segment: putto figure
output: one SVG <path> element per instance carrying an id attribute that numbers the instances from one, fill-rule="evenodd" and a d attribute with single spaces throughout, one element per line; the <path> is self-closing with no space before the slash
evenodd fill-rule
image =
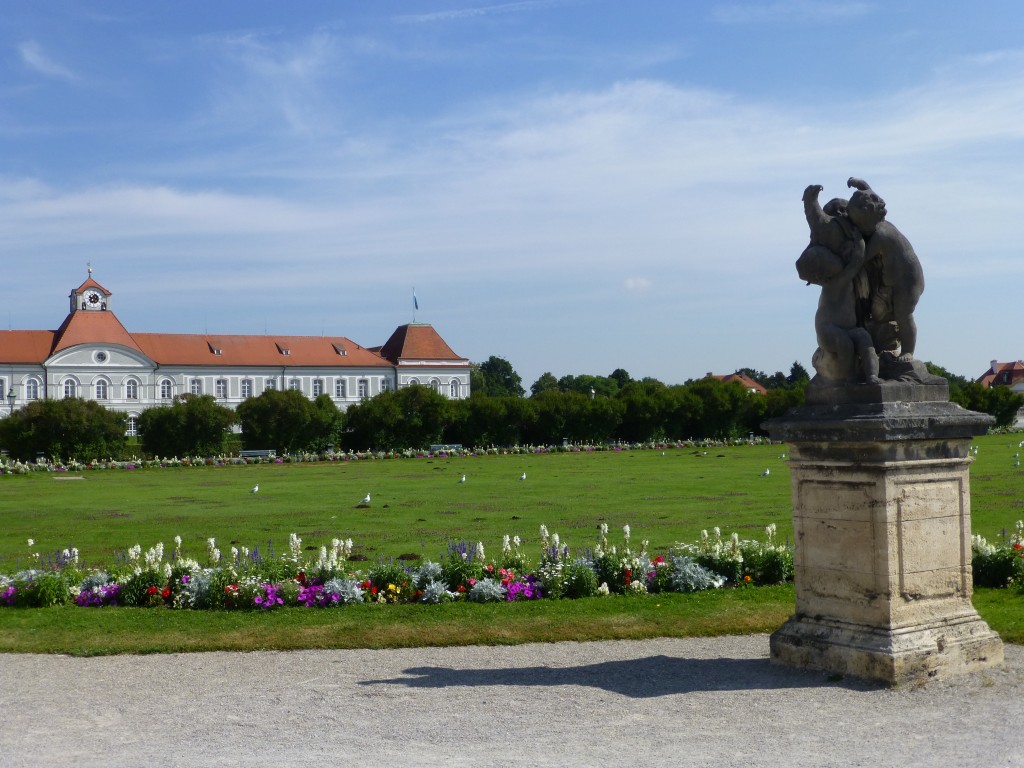
<path id="1" fill-rule="evenodd" d="M 912 315 L 925 285 L 920 263 L 909 241 L 886 218 L 885 201 L 863 180 L 851 177 L 846 184 L 856 190 L 848 201 L 837 197 L 822 208 L 818 201 L 821 185 L 807 186 L 803 196 L 805 214 L 810 231 L 810 243 L 795 264 L 800 278 L 823 287 L 815 320 L 818 347 L 813 358 L 817 385 L 878 384 L 887 379 L 926 383 L 934 379 L 914 357 L 918 332 Z"/>

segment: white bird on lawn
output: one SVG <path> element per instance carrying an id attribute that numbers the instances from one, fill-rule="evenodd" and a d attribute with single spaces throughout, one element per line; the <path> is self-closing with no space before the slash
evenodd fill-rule
<path id="1" fill-rule="evenodd" d="M 1019 467 L 1020 465 L 1020 461 L 1018 460 L 1014 462 L 1014 467 Z"/>
<path id="2" fill-rule="evenodd" d="M 371 501 L 371 494 L 367 493 L 365 497 L 361 500 L 360 504 L 369 504 Z"/>
<path id="3" fill-rule="evenodd" d="M 466 481 L 466 475 L 464 474 L 462 474 L 460 478 L 459 483 L 465 483 Z"/>
<path id="4" fill-rule="evenodd" d="M 259 484 L 257 484 L 251 489 L 250 493 L 254 494 L 259 492 Z"/>
<path id="5" fill-rule="evenodd" d="M 526 480 L 527 474 L 526 476 L 526 472 L 523 472 L 521 476 L 520 475 L 520 480 Z"/>
<path id="6" fill-rule="evenodd" d="M 770 474 L 770 469 L 768 468 L 766 468 L 764 472 L 760 475 L 763 477 L 769 476 Z"/>

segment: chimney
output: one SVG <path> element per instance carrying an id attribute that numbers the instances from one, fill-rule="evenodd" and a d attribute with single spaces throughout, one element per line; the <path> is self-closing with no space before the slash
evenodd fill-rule
<path id="1" fill-rule="evenodd" d="M 998 361 L 996 360 L 992 360 L 991 363 L 991 372 L 995 374 L 998 370 Z"/>

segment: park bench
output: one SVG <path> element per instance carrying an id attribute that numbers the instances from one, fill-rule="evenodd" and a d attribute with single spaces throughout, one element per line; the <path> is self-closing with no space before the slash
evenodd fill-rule
<path id="1" fill-rule="evenodd" d="M 243 450 L 239 452 L 239 458 L 276 458 L 276 449 L 263 449 L 261 450 Z"/>

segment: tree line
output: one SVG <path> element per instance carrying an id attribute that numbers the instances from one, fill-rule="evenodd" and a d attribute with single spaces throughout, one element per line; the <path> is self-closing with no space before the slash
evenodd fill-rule
<path id="1" fill-rule="evenodd" d="M 802 403 L 809 376 L 797 361 L 788 373 L 769 374 L 748 368 L 738 370 L 767 388 L 766 395 L 751 393 L 740 384 L 708 377 L 671 386 L 650 377 L 636 380 L 620 367 L 607 376 L 573 375 L 556 378 L 550 373 L 542 374 L 527 392 L 509 361 L 493 356 L 473 368 L 471 398 L 453 401 L 426 387 L 414 386 L 381 393 L 341 411 L 326 394 L 311 400 L 297 390 L 269 390 L 229 410 L 209 395 L 182 395 L 166 406 L 147 409 L 139 416 L 137 445 L 126 437 L 127 417 L 86 399 L 37 400 L 0 421 L 0 443 L 14 459 L 32 460 L 38 457 L 83 460 L 124 456 L 126 451 L 139 450 L 149 456 L 219 455 L 231 447 L 275 450 L 280 454 L 337 450 L 398 450 L 446 443 L 475 447 L 535 444 L 626 442 L 724 438 L 764 434 L 760 424 Z M 1008 426 L 1024 403 L 1024 397 L 1003 387 L 986 388 L 929 363 L 929 370 L 948 379 L 951 399 L 966 408 L 995 415 L 998 426 Z"/>

